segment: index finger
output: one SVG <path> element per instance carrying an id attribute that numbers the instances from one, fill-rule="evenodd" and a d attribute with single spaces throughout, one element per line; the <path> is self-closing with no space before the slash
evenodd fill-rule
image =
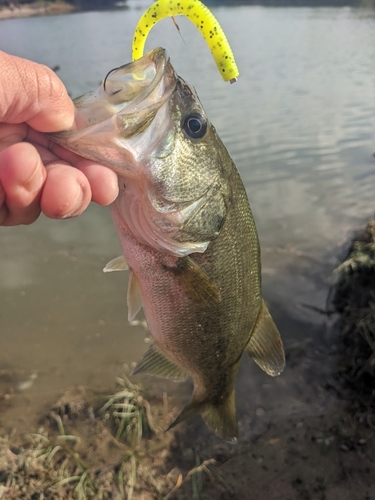
<path id="1" fill-rule="evenodd" d="M 0 122 L 15 123 L 27 122 L 30 126 L 39 131 L 50 132 L 70 129 L 74 122 L 74 105 L 67 92 L 63 83 L 51 69 L 43 65 L 5 53 L 0 51 Z"/>

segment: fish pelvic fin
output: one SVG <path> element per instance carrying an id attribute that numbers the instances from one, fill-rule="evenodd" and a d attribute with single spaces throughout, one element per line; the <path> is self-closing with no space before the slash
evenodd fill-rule
<path id="1" fill-rule="evenodd" d="M 197 402 L 193 400 L 184 408 L 180 414 L 170 426 L 167 430 L 171 429 L 181 422 L 195 414 L 200 413 L 206 423 L 218 436 L 227 441 L 234 443 L 237 441 L 238 435 L 238 425 L 236 417 L 235 400 L 235 391 L 233 390 L 228 396 L 218 403 L 208 402 Z"/>
<path id="2" fill-rule="evenodd" d="M 187 379 L 187 372 L 178 366 L 166 357 L 164 353 L 161 352 L 155 344 L 152 344 L 130 374 L 133 375 L 145 373 L 171 379 L 177 381 L 181 381 Z"/>
<path id="3" fill-rule="evenodd" d="M 281 337 L 264 301 L 262 301 L 262 305 L 254 328 L 249 341 L 245 349 L 246 353 L 270 376 L 277 376 L 282 372 L 285 366 L 285 356 Z"/>
<path id="4" fill-rule="evenodd" d="M 129 276 L 128 283 L 127 303 L 128 307 L 128 320 L 129 322 L 133 321 L 143 305 L 141 292 L 139 282 L 137 277 L 131 269 Z"/>
<path id="5" fill-rule="evenodd" d="M 115 258 L 108 262 L 106 266 L 104 267 L 103 272 L 107 273 L 111 272 L 118 271 L 128 270 L 129 268 L 127 263 L 125 257 L 121 255 L 121 256 Z"/>
<path id="6" fill-rule="evenodd" d="M 205 307 L 221 302 L 221 295 L 220 290 L 218 287 L 198 263 L 188 256 L 178 259 L 176 267 L 167 267 L 167 270 L 173 275 L 174 275 L 177 281 L 189 298 Z"/>

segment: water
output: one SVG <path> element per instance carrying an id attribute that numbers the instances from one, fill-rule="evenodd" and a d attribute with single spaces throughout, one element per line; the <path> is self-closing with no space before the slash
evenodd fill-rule
<path id="1" fill-rule="evenodd" d="M 328 277 L 335 264 L 340 246 L 353 228 L 363 223 L 374 211 L 375 173 L 374 165 L 375 79 L 373 64 L 375 57 L 375 17 L 373 13 L 345 8 L 270 8 L 238 6 L 212 9 L 229 37 L 241 74 L 238 83 L 231 86 L 222 82 L 204 42 L 190 23 L 182 18 L 178 20 L 186 45 L 170 21 L 166 20 L 156 26 L 148 37 L 147 48 L 165 45 L 178 72 L 195 86 L 208 114 L 228 148 L 243 177 L 257 224 L 263 252 L 264 295 L 274 313 L 287 347 L 298 342 L 320 342 L 323 336 L 321 317 L 300 306 L 303 302 L 323 308 L 328 288 Z M 81 218 L 67 221 L 52 221 L 42 217 L 32 227 L 0 228 L 0 369 L 22 382 L 37 371 L 38 377 L 27 391 L 17 394 L 2 421 L 16 426 L 25 415 L 34 416 L 57 397 L 58 392 L 72 385 L 83 385 L 98 389 L 112 386 L 116 374 L 139 358 L 146 348 L 142 326 L 129 326 L 127 322 L 125 273 L 103 274 L 101 270 L 108 261 L 121 252 L 107 209 L 91 206 Z M 0 49 L 52 66 L 61 65 L 59 74 L 73 97 L 96 87 L 109 70 L 129 61 L 132 32 L 142 12 L 133 6 L 125 11 L 80 13 L 53 17 L 8 20 L 0 22 Z M 242 412 L 261 406 L 271 411 L 280 402 L 278 412 L 285 414 L 294 411 L 296 398 L 302 405 L 302 395 L 293 384 L 293 371 L 288 369 L 280 379 L 270 380 L 249 362 L 241 368 L 238 403 Z M 320 402 L 312 400 L 305 408 L 312 413 Z M 0 394 L 8 389 L 5 375 L 0 381 Z M 272 388 L 267 391 L 259 390 L 259 384 Z M 321 332 L 313 338 L 314 328 Z"/>

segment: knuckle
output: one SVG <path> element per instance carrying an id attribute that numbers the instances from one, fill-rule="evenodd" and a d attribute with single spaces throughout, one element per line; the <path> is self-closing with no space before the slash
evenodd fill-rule
<path id="1" fill-rule="evenodd" d="M 51 102 L 56 103 L 60 102 L 65 96 L 66 92 L 64 87 L 61 81 L 55 74 L 51 69 L 44 65 L 40 65 L 40 71 L 38 74 L 38 99 L 40 103 L 44 103 L 47 99 Z"/>

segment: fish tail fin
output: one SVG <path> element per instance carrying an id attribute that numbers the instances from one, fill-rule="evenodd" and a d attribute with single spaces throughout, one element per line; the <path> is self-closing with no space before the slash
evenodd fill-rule
<path id="1" fill-rule="evenodd" d="M 237 441 L 238 433 L 238 425 L 236 416 L 235 399 L 235 391 L 233 390 L 228 397 L 218 404 L 208 404 L 201 413 L 204 420 L 214 431 L 218 435 L 222 438 L 233 443 Z"/>
<path id="2" fill-rule="evenodd" d="M 197 402 L 193 400 L 182 411 L 168 429 L 169 430 L 181 422 L 193 415 L 199 413 L 201 414 L 204 420 L 215 433 L 222 438 L 233 443 L 237 441 L 238 433 L 238 426 L 236 417 L 235 400 L 235 394 L 234 389 L 225 400 L 224 398 L 220 403 L 204 402 Z"/>

